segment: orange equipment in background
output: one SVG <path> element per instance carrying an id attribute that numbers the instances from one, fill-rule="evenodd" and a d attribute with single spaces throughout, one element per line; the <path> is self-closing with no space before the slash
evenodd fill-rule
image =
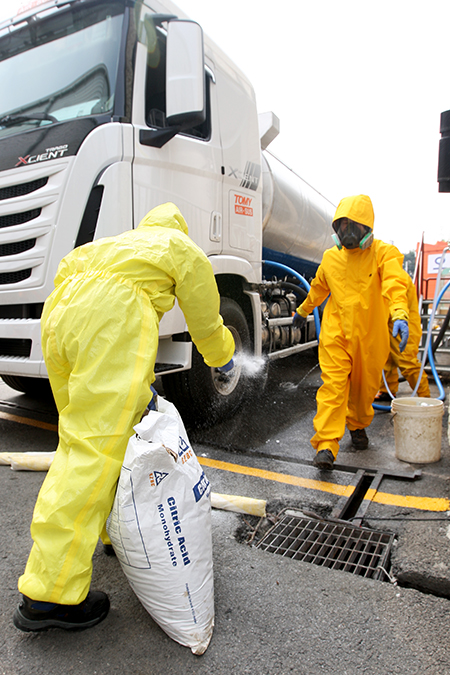
<path id="1" fill-rule="evenodd" d="M 422 296 L 424 300 L 430 300 L 434 299 L 436 281 L 443 249 L 449 245 L 446 241 L 439 241 L 435 244 L 425 244 L 422 236 L 422 241 L 417 244 L 416 251 L 416 260 L 414 280 L 418 297 Z M 446 252 L 442 272 L 442 278 L 450 277 L 450 253 Z"/>

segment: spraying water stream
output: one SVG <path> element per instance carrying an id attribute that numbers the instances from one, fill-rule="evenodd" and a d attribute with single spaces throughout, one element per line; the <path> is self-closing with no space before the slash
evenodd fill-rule
<path id="1" fill-rule="evenodd" d="M 241 376 L 248 378 L 254 378 L 262 375 L 267 363 L 268 359 L 262 356 L 255 356 L 241 351 L 234 356 L 235 366 L 241 370 Z"/>

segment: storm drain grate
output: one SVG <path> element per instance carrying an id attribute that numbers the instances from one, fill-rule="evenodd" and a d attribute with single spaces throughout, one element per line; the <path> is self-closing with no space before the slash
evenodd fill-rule
<path id="1" fill-rule="evenodd" d="M 390 553 L 395 534 L 376 531 L 343 523 L 311 519 L 292 511 L 285 511 L 282 518 L 258 543 L 256 547 L 272 553 L 330 568 L 344 571 L 367 578 L 383 580 L 389 578 L 388 569 L 390 562 Z"/>

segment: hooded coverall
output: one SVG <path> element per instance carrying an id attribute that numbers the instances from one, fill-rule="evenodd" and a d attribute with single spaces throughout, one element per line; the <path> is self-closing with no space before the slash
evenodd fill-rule
<path id="1" fill-rule="evenodd" d="M 75 249 L 61 261 L 55 279 L 55 289 L 46 301 L 42 317 L 42 348 L 59 416 L 59 443 L 55 457 L 38 496 L 30 530 L 34 542 L 24 573 L 19 580 L 19 591 L 34 600 L 73 605 L 82 602 L 88 593 L 92 574 L 92 555 L 110 512 L 128 440 L 152 396 L 150 387 L 155 378 L 154 367 L 158 345 L 158 331 L 160 318 L 173 307 L 176 297 L 185 316 L 190 334 L 207 365 L 218 368 L 231 360 L 235 349 L 234 340 L 219 314 L 220 299 L 211 265 L 204 253 L 188 236 L 186 222 L 175 205 L 168 203 L 151 210 L 136 229 L 110 238 L 103 238 Z"/>
<path id="2" fill-rule="evenodd" d="M 389 354 L 388 318 L 408 320 L 408 307 L 406 297 L 406 284 L 401 264 L 403 257 L 396 247 L 375 239 L 366 250 L 333 247 L 325 252 L 307 297 L 296 311 L 304 318 L 329 297 L 324 310 L 319 342 L 319 359 L 323 383 L 317 393 L 317 413 L 314 419 L 315 434 L 310 442 L 317 451 L 328 449 L 336 459 L 346 423 L 349 430 L 362 429 L 371 423 L 374 413 L 372 404 L 379 387 L 381 372 Z M 373 229 L 374 216 L 371 199 L 363 194 L 341 200 L 333 221 L 346 217 Z"/>
<path id="3" fill-rule="evenodd" d="M 398 340 L 392 336 L 392 321 L 389 322 L 390 336 L 390 353 L 384 368 L 386 381 L 392 394 L 396 395 L 399 385 L 398 368 L 408 382 L 412 390 L 415 389 L 421 368 L 421 364 L 418 358 L 418 354 L 422 333 L 422 325 L 418 307 L 416 289 L 409 275 L 405 272 L 405 276 L 407 280 L 407 295 L 409 315 L 409 336 L 407 344 L 403 352 L 400 352 Z M 418 397 L 431 397 L 427 374 L 423 371 L 420 383 L 417 392 Z M 387 393 L 382 377 L 380 388 L 380 392 Z"/>

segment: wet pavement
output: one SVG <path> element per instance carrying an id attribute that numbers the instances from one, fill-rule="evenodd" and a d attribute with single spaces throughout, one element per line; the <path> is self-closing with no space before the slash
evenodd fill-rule
<path id="1" fill-rule="evenodd" d="M 55 630 L 40 634 L 22 634 L 12 626 L 11 616 L 18 599 L 17 578 L 22 573 L 31 543 L 29 528 L 34 502 L 45 474 L 38 472 L 19 472 L 0 466 L 0 489 L 2 497 L 1 561 L 0 566 L 4 601 L 1 606 L 0 675 L 76 673 L 80 675 L 119 673 L 134 675 L 260 673 L 269 675 L 330 673 L 446 673 L 450 654 L 447 632 L 450 590 L 449 538 L 450 534 L 449 502 L 450 458 L 447 404 L 442 422 L 442 456 L 438 463 L 415 465 L 396 459 L 392 415 L 377 411 L 368 432 L 370 443 L 367 451 L 354 452 L 346 431 L 334 472 L 320 472 L 312 466 L 313 451 L 309 443 L 315 411 L 315 393 L 320 383 L 320 373 L 313 354 L 271 363 L 266 389 L 229 421 L 208 430 L 187 429 L 190 440 L 215 492 L 267 500 L 267 518 L 212 510 L 215 589 L 216 624 L 211 644 L 205 654 L 198 658 L 166 636 L 144 610 L 128 585 L 116 558 L 105 557 L 99 544 L 94 557 L 93 587 L 107 591 L 111 600 L 111 612 L 102 624 L 81 633 L 65 633 Z M 358 496 L 346 520 L 351 525 L 362 512 L 364 528 L 395 534 L 390 567 L 382 582 L 260 550 L 254 546 L 288 507 L 328 523 L 346 506 L 360 479 Z M 1 451 L 54 450 L 57 442 L 56 415 L 51 401 L 34 401 L 0 384 L 0 415 Z M 378 471 L 378 489 L 368 491 Z M 400 394 L 409 395 L 408 384 L 401 384 Z M 431 394 L 438 395 L 434 383 Z"/>

